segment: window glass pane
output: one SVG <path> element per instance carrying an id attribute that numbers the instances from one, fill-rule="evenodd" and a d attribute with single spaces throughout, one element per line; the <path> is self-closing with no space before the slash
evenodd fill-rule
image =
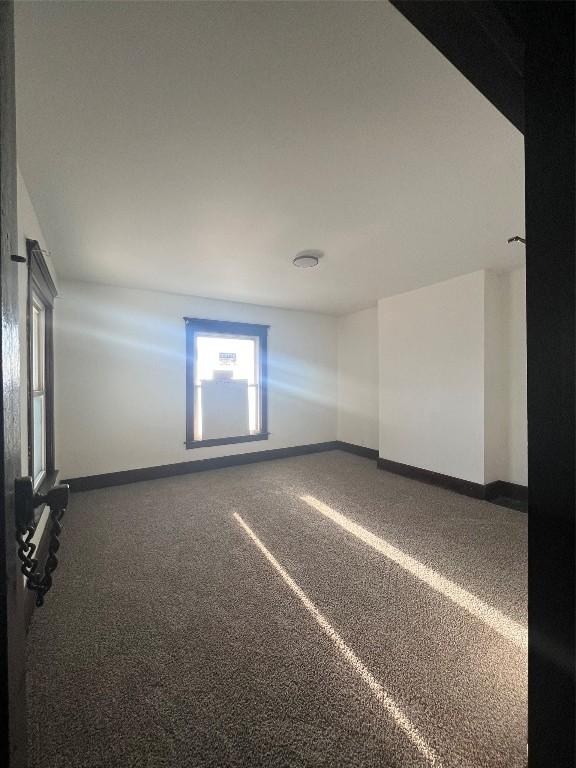
<path id="1" fill-rule="evenodd" d="M 257 340 L 252 338 L 229 337 L 215 335 L 211 336 L 197 335 L 196 340 L 196 383 L 200 384 L 202 380 L 209 380 L 220 377 L 247 380 L 248 384 L 256 384 L 256 352 Z"/>
<path id="2" fill-rule="evenodd" d="M 33 368 L 32 373 L 32 383 L 33 389 L 38 390 L 39 372 L 37 352 L 39 344 L 39 312 L 36 306 L 33 306 L 32 325 L 32 364 Z"/>
<path id="3" fill-rule="evenodd" d="M 210 334 L 196 334 L 195 389 L 196 394 L 195 411 L 195 439 L 213 439 L 254 434 L 259 431 L 258 378 L 259 366 L 258 362 L 259 338 Z"/>
<path id="4" fill-rule="evenodd" d="M 45 399 L 44 395 L 40 395 L 33 398 L 33 475 L 35 484 L 45 470 Z"/>
<path id="5" fill-rule="evenodd" d="M 33 298 L 32 315 L 32 385 L 34 391 L 44 390 L 44 327 L 45 313 L 43 307 L 37 298 Z"/>

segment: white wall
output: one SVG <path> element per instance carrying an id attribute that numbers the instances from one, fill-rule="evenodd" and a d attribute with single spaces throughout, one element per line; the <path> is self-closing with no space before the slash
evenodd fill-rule
<path id="1" fill-rule="evenodd" d="M 483 484 L 501 480 L 527 485 L 527 467 L 525 271 L 521 269 L 508 273 L 478 272 L 379 301 L 380 397 L 380 428 L 379 449 L 380 457 Z"/>
<path id="2" fill-rule="evenodd" d="M 508 479 L 508 447 L 509 411 L 508 381 L 510 376 L 508 355 L 507 332 L 508 321 L 507 310 L 508 275 L 487 271 L 484 274 L 484 434 L 484 483 Z"/>
<path id="3" fill-rule="evenodd" d="M 101 286 L 97 284 L 62 282 L 55 320 L 55 361 L 58 379 L 56 398 L 56 429 L 57 461 L 63 477 L 75 477 L 226 455 L 336 440 L 336 399 L 337 319 L 329 316 L 162 293 Z M 269 440 L 189 450 L 185 449 L 185 341 L 184 316 L 269 324 Z"/>
<path id="4" fill-rule="evenodd" d="M 518 269 L 508 274 L 506 304 L 508 308 L 507 347 L 508 369 L 508 416 L 509 420 L 508 433 L 508 470 L 506 480 L 523 485 L 528 485 L 527 458 L 527 379 L 526 324 L 526 297 L 525 293 L 526 275 L 525 269 Z"/>
<path id="5" fill-rule="evenodd" d="M 527 401 L 525 267 L 501 274 L 486 272 L 485 299 L 485 352 L 486 356 L 485 373 L 485 473 L 486 481 L 503 480 L 522 485 L 528 485 L 527 460 Z"/>
<path id="6" fill-rule="evenodd" d="M 480 483 L 484 482 L 484 308 L 483 296 L 484 272 L 476 272 L 468 275 L 379 301 L 380 395 L 380 424 L 379 453 L 383 458 Z"/>
<path id="7" fill-rule="evenodd" d="M 340 317 L 338 323 L 338 440 L 378 450 L 378 405 L 379 401 L 378 380 L 378 311 L 377 306 Z"/>

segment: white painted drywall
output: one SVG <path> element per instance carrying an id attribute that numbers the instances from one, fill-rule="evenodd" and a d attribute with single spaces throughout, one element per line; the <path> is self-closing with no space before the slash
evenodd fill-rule
<path id="1" fill-rule="evenodd" d="M 508 384 L 510 374 L 508 352 L 508 318 L 507 313 L 508 275 L 487 271 L 484 274 L 484 483 L 508 479 L 508 451 L 509 407 Z"/>
<path id="2" fill-rule="evenodd" d="M 384 458 L 483 484 L 499 480 L 527 485 L 526 364 L 525 269 L 520 269 L 507 273 L 481 271 L 379 301 L 380 397 L 380 455 Z"/>
<path id="3" fill-rule="evenodd" d="M 528 485 L 527 464 L 527 398 L 525 268 L 521 268 L 501 274 L 486 271 L 485 299 L 485 483 L 502 480 L 522 485 Z"/>
<path id="4" fill-rule="evenodd" d="M 379 400 L 378 383 L 378 311 L 376 306 L 338 318 L 338 440 L 378 450 L 378 404 Z"/>
<path id="5" fill-rule="evenodd" d="M 56 317 L 55 354 L 58 377 L 56 397 L 56 430 L 57 460 L 63 477 L 76 477 L 247 452 L 336 440 L 336 402 L 337 318 L 329 316 L 163 293 L 104 286 L 82 282 L 62 282 Z M 184 316 L 269 324 L 269 440 L 189 450 L 185 449 L 185 341 Z"/>
<path id="6" fill-rule="evenodd" d="M 528 485 L 527 456 L 527 378 L 526 323 L 526 269 L 522 268 L 508 273 L 507 296 L 507 317 L 508 321 L 507 336 L 508 380 L 508 453 L 507 476 L 503 479 L 523 485 Z"/>
<path id="7" fill-rule="evenodd" d="M 378 305 L 380 362 L 380 422 L 379 451 L 382 458 L 480 483 L 484 483 L 484 271 L 474 273 L 403 294 L 380 300 Z"/>

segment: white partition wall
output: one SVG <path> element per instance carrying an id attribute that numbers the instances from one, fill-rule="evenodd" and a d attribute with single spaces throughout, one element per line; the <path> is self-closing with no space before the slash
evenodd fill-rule
<path id="1" fill-rule="evenodd" d="M 508 322 L 506 339 L 507 343 L 508 375 L 508 475 L 507 480 L 522 485 L 528 485 L 527 449 L 528 444 L 527 423 L 527 361 L 526 338 L 526 269 L 520 269 L 509 273 L 508 277 L 506 301 Z"/>
<path id="2" fill-rule="evenodd" d="M 356 445 L 373 449 L 378 449 L 378 311 L 376 306 L 364 310 L 343 316 L 338 319 L 338 440 Z"/>
<path id="3" fill-rule="evenodd" d="M 379 453 L 382 458 L 481 484 L 500 480 L 526 484 L 526 402 L 524 269 L 509 273 L 477 272 L 379 301 L 379 368 L 380 420 Z"/>
<path id="4" fill-rule="evenodd" d="M 471 274 L 379 301 L 380 395 L 380 426 L 379 453 L 382 458 L 478 483 L 484 483 L 484 271 Z"/>

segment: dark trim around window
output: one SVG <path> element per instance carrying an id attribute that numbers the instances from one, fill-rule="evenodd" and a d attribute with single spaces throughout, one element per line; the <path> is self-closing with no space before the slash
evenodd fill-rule
<path id="1" fill-rule="evenodd" d="M 265 325 L 192 318 L 185 317 L 186 337 L 186 448 L 206 447 L 247 442 L 251 442 L 268 439 L 268 351 L 267 346 L 269 325 Z M 232 336 L 246 336 L 259 337 L 259 375 L 260 397 L 260 430 L 257 434 L 202 440 L 194 440 L 194 411 L 195 393 L 194 389 L 195 369 L 195 336 L 199 333 L 209 333 L 228 334 Z"/>
<path id="2" fill-rule="evenodd" d="M 33 365 L 32 348 L 32 332 L 31 325 L 33 293 L 36 293 L 44 305 L 45 311 L 44 366 L 46 409 L 45 427 L 46 431 L 46 467 L 45 476 L 40 485 L 45 491 L 47 484 L 54 484 L 57 473 L 55 469 L 54 408 L 54 357 L 53 334 L 53 309 L 57 291 L 38 241 L 27 239 L 26 246 L 28 261 L 27 326 L 27 345 L 28 375 L 27 389 L 28 401 L 27 405 L 28 419 L 28 457 L 29 475 L 33 472 L 34 436 L 32 406 L 32 369 Z"/>

